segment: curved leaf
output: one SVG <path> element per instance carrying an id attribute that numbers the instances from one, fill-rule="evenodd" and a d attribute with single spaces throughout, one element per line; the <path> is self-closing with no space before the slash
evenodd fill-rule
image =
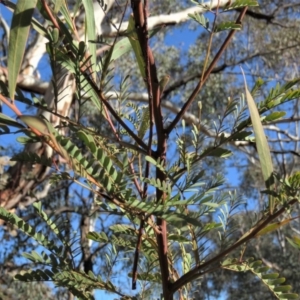
<path id="1" fill-rule="evenodd" d="M 274 181 L 273 172 L 273 167 L 271 155 L 267 139 L 262 125 L 260 116 L 255 102 L 252 96 L 247 87 L 246 81 L 245 83 L 246 99 L 248 104 L 249 110 L 254 132 L 259 159 L 261 165 L 262 173 L 265 183 L 266 188 L 269 190 L 273 190 Z M 269 196 L 269 205 L 270 213 L 272 214 L 274 209 L 275 203 L 275 199 L 271 196 Z"/>
<path id="2" fill-rule="evenodd" d="M 30 27 L 32 17 L 34 9 L 37 3 L 37 0 L 18 0 L 13 16 L 12 20 L 11 29 L 9 40 L 8 69 L 8 74 L 9 94 L 11 99 L 14 100 L 14 96 L 17 80 L 18 75 L 21 68 L 23 58 Z"/>
<path id="3" fill-rule="evenodd" d="M 85 21 L 87 34 L 88 40 L 94 40 L 96 36 L 96 32 L 95 19 L 93 1 L 87 0 L 82 0 L 85 10 Z M 89 43 L 89 51 L 91 55 L 91 58 L 92 68 L 95 73 L 96 69 L 96 44 L 92 43 Z"/>
<path id="4" fill-rule="evenodd" d="M 135 23 L 133 16 L 130 16 L 128 24 L 127 33 L 128 31 L 128 38 L 134 51 L 138 65 L 142 78 L 145 78 L 146 76 L 146 67 L 142 51 L 140 43 L 138 39 L 138 36 L 136 32 Z"/>
<path id="5" fill-rule="evenodd" d="M 8 116 L 2 113 L 0 113 L 0 125 L 4 125 L 13 126 L 19 128 L 23 128 L 25 127 L 21 124 L 17 122 L 12 118 L 11 118 Z"/>

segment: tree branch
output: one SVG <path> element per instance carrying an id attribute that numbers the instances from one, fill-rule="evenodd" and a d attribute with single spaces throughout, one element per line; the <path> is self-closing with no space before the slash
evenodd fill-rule
<path id="1" fill-rule="evenodd" d="M 293 205 L 298 202 L 298 199 L 291 199 L 287 205 L 281 208 L 273 214 L 258 222 L 257 225 L 248 231 L 248 234 L 241 238 L 235 243 L 224 251 L 220 253 L 211 259 L 196 267 L 185 274 L 178 280 L 172 285 L 171 290 L 174 292 L 181 288 L 183 286 L 190 282 L 191 279 L 194 279 L 202 275 L 202 270 L 208 267 L 211 267 L 214 263 L 218 262 L 228 254 L 246 242 L 250 240 L 256 236 L 259 231 L 260 231 L 279 216 L 286 211 L 286 208 Z"/>
<path id="2" fill-rule="evenodd" d="M 228 46 L 231 39 L 236 31 L 237 30 L 231 30 L 228 35 L 224 42 L 215 56 L 213 60 L 201 78 L 199 82 L 194 90 L 184 105 L 183 105 L 181 110 L 177 115 L 172 122 L 165 131 L 166 135 L 169 135 L 171 131 L 172 131 L 184 114 L 188 109 L 203 86 L 206 81 L 213 70 L 217 62 L 225 50 Z M 241 24 L 241 22 L 246 12 L 248 7 L 244 7 L 242 11 L 236 21 L 236 24 Z"/>

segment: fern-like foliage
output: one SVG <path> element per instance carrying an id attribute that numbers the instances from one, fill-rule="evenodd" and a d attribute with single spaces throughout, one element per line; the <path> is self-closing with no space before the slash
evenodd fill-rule
<path id="1" fill-rule="evenodd" d="M 1 219 L 5 220 L 32 238 L 46 249 L 48 253 L 43 251 L 40 253 L 33 251 L 30 253 L 24 253 L 23 256 L 29 260 L 40 266 L 41 267 L 34 270 L 24 271 L 14 277 L 18 280 L 25 281 L 52 281 L 58 286 L 66 287 L 75 295 L 81 299 L 93 299 L 92 293 L 94 289 L 103 289 L 124 296 L 123 294 L 116 290 L 115 286 L 109 281 L 105 281 L 99 276 L 95 276 L 91 271 L 87 274 L 81 271 L 74 269 L 74 257 L 70 256 L 74 251 L 70 242 L 66 240 L 61 227 L 58 227 L 58 223 L 51 218 L 43 211 L 41 203 L 36 203 L 34 206 L 36 211 L 41 218 L 47 225 L 54 236 L 58 237 L 61 243 L 60 246 L 41 232 L 36 232 L 35 228 L 32 227 L 14 214 L 8 212 L 4 209 L 0 208 Z"/>
<path id="2" fill-rule="evenodd" d="M 249 271 L 259 278 L 262 282 L 274 295 L 278 299 L 298 299 L 298 295 L 290 292 L 292 288 L 290 285 L 284 285 L 285 281 L 285 277 L 280 277 L 279 273 L 272 272 L 270 268 L 264 265 L 262 261 L 251 258 L 241 262 L 237 259 L 227 258 L 222 264 L 222 268 L 237 272 L 244 272 Z"/>
<path id="3" fill-rule="evenodd" d="M 48 231 L 49 235 L 0 206 L 0 218 L 36 241 L 44 250 L 24 253 L 25 258 L 36 265 L 30 270 L 25 270 L 16 276 L 17 280 L 28 281 L 47 280 L 66 288 L 80 299 L 93 299 L 93 289 L 100 289 L 113 293 L 124 299 L 138 299 L 127 295 L 115 287 L 112 275 L 122 259 L 123 267 L 129 258 L 134 261 L 132 272 L 125 273 L 145 284 L 163 284 L 163 291 L 169 300 L 177 292 L 180 299 L 188 299 L 193 289 L 192 282 L 212 268 L 218 268 L 217 264 L 240 245 L 259 235 L 263 235 L 272 221 L 298 201 L 300 181 L 298 172 L 285 180 L 278 178 L 278 189 L 264 192 L 271 194 L 278 200 L 273 212 L 266 213 L 254 223 L 251 229 L 245 236 L 237 237 L 234 215 L 243 201 L 236 193 L 222 189 L 225 183 L 224 175 L 213 171 L 208 162 L 211 157 L 218 163 L 232 155 L 232 144 L 237 141 L 254 142 L 250 126 L 274 121 L 284 116 L 284 112 L 274 111 L 279 105 L 300 97 L 299 79 L 272 88 L 268 96 L 257 104 L 258 116 L 254 121 L 249 116 L 244 96 L 229 98 L 222 114 L 212 121 L 205 137 L 201 129 L 201 123 L 189 125 L 183 120 L 169 127 L 165 123 L 160 87 L 149 41 L 158 29 L 146 33 L 148 24 L 138 24 L 142 18 L 130 15 L 127 30 L 107 40 L 101 36 L 97 42 L 91 40 L 95 34 L 94 16 L 88 16 L 92 11 L 92 1 L 76 1 L 75 8 L 85 10 L 85 41 L 73 38 L 79 36 L 76 27 L 76 11 L 71 15 L 65 1 L 54 1 L 54 11 L 58 10 L 54 19 L 52 11 L 44 0 L 38 7 L 42 15 L 46 14 L 49 28 L 39 28 L 48 40 L 47 49 L 53 74 L 54 98 L 55 107 L 61 99 L 63 91 L 58 89 L 61 74 L 66 72 L 75 79 L 76 108 L 78 112 L 74 118 L 61 116 L 61 126 L 68 128 L 67 134 L 61 134 L 45 118 L 22 115 L 16 109 L 17 120 L 0 113 L 0 133 L 9 133 L 12 126 L 27 136 L 18 139 L 22 144 L 41 142 L 53 148 L 63 159 L 64 168 L 59 159 L 52 171 L 51 182 L 74 182 L 90 191 L 87 202 L 93 202 L 87 216 L 96 218 L 99 211 L 111 217 L 112 223 L 103 221 L 101 229 L 95 228 L 87 230 L 80 238 L 90 240 L 82 242 L 81 248 L 97 246 L 99 250 L 92 259 L 99 259 L 103 267 L 99 275 L 89 270 L 84 272 L 79 264 L 78 234 L 67 235 L 64 221 L 46 213 L 41 202 L 33 204 L 35 215 Z M 227 258 L 220 267 L 236 271 L 249 271 L 259 277 L 279 299 L 291 299 L 295 296 L 288 285 L 280 285 L 284 280 L 259 261 L 250 260 L 244 261 Z M 114 85 L 116 60 L 130 51 L 134 53 L 143 84 L 141 88 L 148 91 L 148 103 L 134 101 L 130 94 L 135 87 L 128 70 L 124 76 L 117 74 L 119 85 L 115 90 Z M 234 21 L 214 22 L 212 27 L 205 15 L 196 13 L 189 16 L 213 36 L 220 31 L 241 29 L 241 24 Z M 52 167 L 53 159 L 46 156 L 25 152 L 14 156 L 13 160 Z M 16 93 L 18 101 L 57 115 L 57 110 L 34 98 L 29 100 L 17 88 Z M 256 6 L 258 1 L 248 0 L 228 1 L 222 12 L 248 6 Z M 255 97 L 265 84 L 259 78 L 251 92 Z M 106 51 L 96 58 L 96 42 L 106 44 Z M 11 94 L 5 85 L 0 81 L 1 93 L 7 97 Z M 87 109 L 101 121 L 91 122 L 86 115 Z M 180 120 L 186 110 L 184 105 L 174 120 Z M 197 1 L 191 1 L 209 12 L 210 7 Z M 209 47 L 203 75 L 207 73 L 210 51 Z M 147 2 L 132 1 L 133 11 L 136 15 L 136 6 Z M 106 12 L 107 2 L 98 0 L 101 8 Z M 206 79 L 202 76 L 199 86 L 203 86 Z M 168 152 L 170 147 L 175 153 L 171 158 Z M 176 138 L 174 147 L 169 141 Z M 212 236 L 220 236 L 216 243 Z M 251 96 L 246 89 L 246 99 Z M 193 91 L 196 96 L 200 89 Z M 118 99 L 113 99 L 114 91 Z"/>

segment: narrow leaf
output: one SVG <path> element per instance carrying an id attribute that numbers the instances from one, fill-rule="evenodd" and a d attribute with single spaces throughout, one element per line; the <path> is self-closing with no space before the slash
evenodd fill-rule
<path id="1" fill-rule="evenodd" d="M 293 238 L 291 239 L 287 237 L 286 238 L 291 245 L 295 248 L 300 249 L 300 238 L 296 236 L 293 236 L 295 237 L 291 237 Z"/>
<path id="2" fill-rule="evenodd" d="M 265 183 L 266 188 L 269 190 L 273 190 L 274 183 L 273 172 L 273 167 L 271 155 L 269 147 L 265 133 L 263 128 L 258 110 L 255 102 L 247 87 L 246 80 L 245 82 L 246 99 L 247 101 L 254 132 L 259 159 L 261 165 L 262 173 Z M 271 214 L 273 214 L 274 207 L 275 205 L 273 196 L 269 196 L 269 209 Z"/>
<path id="3" fill-rule="evenodd" d="M 20 128 L 24 128 L 24 126 L 17 122 L 13 119 L 6 115 L 2 113 L 0 113 L 0 123 L 1 125 L 5 125 L 12 126 Z"/>
<path id="4" fill-rule="evenodd" d="M 215 27 L 214 32 L 218 32 L 226 30 L 240 30 L 242 26 L 240 25 L 242 24 L 238 24 L 234 22 L 228 21 L 224 22 L 223 22 L 219 24 Z"/>
<path id="5" fill-rule="evenodd" d="M 85 21 L 88 39 L 88 40 L 92 40 L 95 39 L 96 33 L 95 19 L 93 1 L 87 0 L 82 0 L 85 10 Z M 89 43 L 89 51 L 91 55 L 92 68 L 95 73 L 96 70 L 96 45 L 93 43 Z"/>
<path id="6" fill-rule="evenodd" d="M 131 38 L 131 34 L 130 33 L 128 38 L 124 38 L 117 42 L 114 47 L 113 51 L 111 55 L 111 60 L 115 60 L 122 56 L 130 51 L 132 47 L 130 39 Z M 160 29 L 159 27 L 153 30 L 149 31 L 149 36 L 150 38 L 154 36 Z"/>
<path id="7" fill-rule="evenodd" d="M 281 111 L 276 111 L 274 112 L 273 112 L 264 118 L 265 123 L 266 122 L 269 122 L 280 119 L 281 118 L 286 115 L 286 112 L 283 111 L 279 112 Z"/>
<path id="8" fill-rule="evenodd" d="M 15 89 L 17 82 L 17 78 L 21 68 L 27 40 L 29 33 L 30 26 L 33 13 L 35 6 L 36 8 L 37 0 L 19 0 L 17 3 L 12 20 L 11 29 L 9 40 L 8 63 L 8 76 L 9 94 L 11 99 L 14 100 Z"/>
<path id="9" fill-rule="evenodd" d="M 293 293 L 290 293 L 286 294 L 282 294 L 278 295 L 279 299 L 299 299 L 299 298 L 298 294 Z"/>
<path id="10" fill-rule="evenodd" d="M 232 152 L 229 150 L 221 148 L 211 148 L 213 147 L 206 149 L 202 155 L 205 156 L 211 156 L 223 158 L 226 158 L 232 155 Z"/>
<path id="11" fill-rule="evenodd" d="M 141 47 L 136 31 L 135 24 L 133 16 L 130 16 L 127 30 L 128 34 L 128 38 L 134 51 L 139 68 L 142 78 L 146 78 L 146 67 L 142 51 Z"/>
<path id="12" fill-rule="evenodd" d="M 255 235 L 256 237 L 264 235 L 269 233 L 275 230 L 276 230 L 282 226 L 288 223 L 294 219 L 292 217 L 291 219 L 287 219 L 283 221 L 274 223 L 268 225 L 260 231 Z"/>

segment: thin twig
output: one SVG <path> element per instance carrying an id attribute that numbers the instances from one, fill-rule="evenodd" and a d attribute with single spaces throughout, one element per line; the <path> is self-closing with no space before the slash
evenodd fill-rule
<path id="1" fill-rule="evenodd" d="M 205 73 L 201 78 L 199 82 L 194 90 L 180 111 L 165 131 L 166 135 L 169 135 L 170 133 L 174 128 L 180 120 L 191 105 L 195 98 L 198 94 L 209 77 L 213 70 L 216 64 L 227 47 L 228 47 L 229 43 L 233 36 L 236 31 L 237 30 L 231 30 L 228 35 L 217 54 L 215 56 L 213 60 Z M 237 19 L 236 24 L 240 24 L 247 10 L 247 7 L 244 7 L 242 11 Z"/>

